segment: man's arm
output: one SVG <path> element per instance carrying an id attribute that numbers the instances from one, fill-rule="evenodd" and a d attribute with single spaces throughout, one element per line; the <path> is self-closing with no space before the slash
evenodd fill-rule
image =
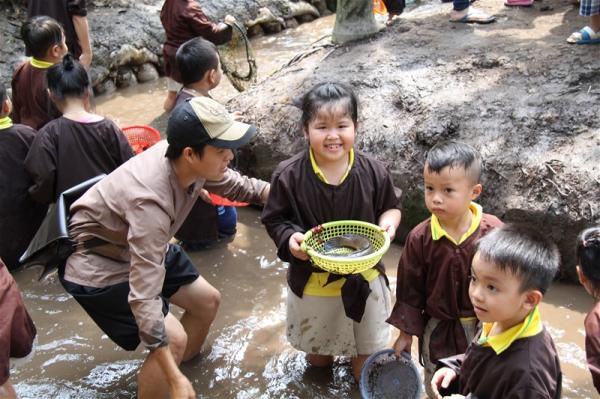
<path id="1" fill-rule="evenodd" d="M 93 56 L 91 44 L 90 40 L 89 29 L 88 21 L 86 16 L 73 15 L 72 19 L 74 27 L 82 52 L 80 56 L 79 61 L 83 64 L 86 69 L 90 68 Z"/>

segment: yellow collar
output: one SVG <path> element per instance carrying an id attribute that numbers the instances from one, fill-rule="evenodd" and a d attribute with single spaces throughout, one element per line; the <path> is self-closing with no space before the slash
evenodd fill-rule
<path id="1" fill-rule="evenodd" d="M 3 118 L 0 118 L 0 130 L 3 130 L 9 128 L 13 125 L 12 121 L 10 117 L 7 116 Z"/>
<path id="2" fill-rule="evenodd" d="M 31 57 L 29 63 L 34 67 L 40 69 L 46 69 L 54 65 L 53 63 L 40 60 L 37 59 L 33 57 Z"/>
<path id="3" fill-rule="evenodd" d="M 542 331 L 543 327 L 540 316 L 538 306 L 523 320 L 523 322 L 497 335 L 489 337 L 488 335 L 492 329 L 494 323 L 482 323 L 482 332 L 478 342 L 479 345 L 491 347 L 495 352 L 498 355 L 510 347 L 511 344 L 518 339 L 529 337 L 536 335 Z"/>
<path id="4" fill-rule="evenodd" d="M 316 161 L 313 153 L 312 148 L 309 148 L 310 161 L 314 172 L 320 180 L 328 184 L 329 184 L 324 174 L 321 170 Z M 349 156 L 349 160 L 347 169 L 341 179 L 340 184 L 346 179 L 353 165 L 354 159 L 354 153 L 353 149 L 350 149 Z"/>
<path id="5" fill-rule="evenodd" d="M 438 240 L 445 237 L 455 245 L 459 245 L 472 235 L 477 229 L 481 221 L 482 215 L 482 207 L 474 202 L 470 202 L 469 208 L 472 212 L 473 216 L 470 227 L 463 235 L 457 243 L 454 238 L 444 230 L 436 216 L 432 214 L 431 219 L 431 232 L 433 240 Z"/>

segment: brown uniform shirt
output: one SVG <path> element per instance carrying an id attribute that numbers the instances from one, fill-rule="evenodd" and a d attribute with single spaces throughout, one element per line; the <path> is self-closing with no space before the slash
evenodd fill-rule
<path id="1" fill-rule="evenodd" d="M 0 258 L 0 386 L 4 384 L 9 378 L 9 361 L 10 357 L 25 357 L 31 352 L 32 346 L 36 333 L 36 329 L 25 307 L 16 283 Z"/>
<path id="2" fill-rule="evenodd" d="M 461 244 L 456 245 L 444 237 L 434 242 L 432 237 L 430 218 L 419 224 L 408 234 L 398 267 L 397 278 L 396 303 L 389 318 L 388 322 L 403 331 L 421 338 L 427 321 L 431 317 L 441 320 L 431 337 L 430 352 L 432 361 L 465 352 L 468 344 L 459 320 L 463 317 L 474 317 L 475 315 L 468 293 L 469 279 L 471 264 L 474 253 L 474 243 L 502 222 L 493 215 L 483 214 L 479 228 Z"/>
<path id="3" fill-rule="evenodd" d="M 128 281 L 130 285 L 129 303 L 139 328 L 141 341 L 148 348 L 152 349 L 164 345 L 166 341 L 161 295 L 165 272 L 163 264 L 168 242 L 181 225 L 198 197 L 199 189 L 203 187 L 212 192 L 231 199 L 260 203 L 261 194 L 268 184 L 259 180 L 249 178 L 229 169 L 220 182 L 205 182 L 202 178 L 186 188 L 180 186 L 170 160 L 165 157 L 168 142 L 162 141 L 142 153 L 132 158 L 86 192 L 71 208 L 70 232 L 76 241 L 85 241 L 92 238 L 99 238 L 110 243 L 93 249 L 77 251 L 68 258 L 63 279 L 81 285 L 100 288 Z"/>
<path id="4" fill-rule="evenodd" d="M 37 130 L 44 126 L 47 122 L 60 116 L 60 113 L 51 101 L 47 92 L 46 73 L 46 69 L 33 67 L 28 60 L 17 68 L 12 79 L 12 97 L 13 107 L 12 118 L 14 122 L 27 125 Z"/>
<path id="5" fill-rule="evenodd" d="M 81 49 L 77 35 L 73 23 L 73 16 L 87 16 L 87 11 L 86 0 L 27 0 L 28 10 L 28 18 L 44 15 L 52 17 L 60 23 L 63 27 L 65 32 L 66 42 L 69 51 L 78 59 L 81 54 Z"/>
<path id="6" fill-rule="evenodd" d="M 268 201 L 262 213 L 262 221 L 278 249 L 279 258 L 291 264 L 288 269 L 287 280 L 290 288 L 298 297 L 302 297 L 305 285 L 313 272 L 323 272 L 323 270 L 311 266 L 309 262 L 300 260 L 291 255 L 288 243 L 290 236 L 296 232 L 305 232 L 318 225 L 337 220 L 359 220 L 376 224 L 382 213 L 390 209 L 400 209 L 401 205 L 399 195 L 395 191 L 391 176 L 383 163 L 356 151 L 353 165 L 346 179 L 337 186 L 328 184 L 320 180 L 313 171 L 308 149 L 279 164 L 272 177 L 272 183 Z M 347 316 L 355 320 L 361 319 L 366 299 L 370 292 L 367 281 L 360 274 L 348 276 L 342 290 L 342 296 Z M 341 278 L 332 274 L 329 280 Z M 382 263 L 377 269 L 383 271 Z"/>
<path id="7" fill-rule="evenodd" d="M 530 337 L 518 339 L 512 343 L 508 349 L 497 355 L 491 347 L 477 344 L 478 335 L 468 348 L 465 354 L 440 360 L 439 364 L 452 368 L 459 376 L 459 388 L 458 392 L 462 395 L 473 394 L 479 399 L 557 399 L 561 398 L 562 382 L 562 374 L 558 357 L 551 335 L 544 329 L 539 334 Z"/>
<path id="8" fill-rule="evenodd" d="M 8 128 L 0 130 L 0 255 L 10 270 L 19 266 L 18 259 L 24 252 L 45 216 L 47 206 L 34 202 L 29 195 L 28 189 L 32 182 L 24 167 L 24 161 L 37 132 L 30 127 L 23 125 L 16 124 Z"/>
<path id="9" fill-rule="evenodd" d="M 592 375 L 593 383 L 599 394 L 600 392 L 600 300 L 587 315 L 584 322 L 586 335 L 585 340 L 585 345 L 587 361 L 589 369 Z"/>
<path id="10" fill-rule="evenodd" d="M 232 34 L 232 28 L 224 23 L 214 23 L 209 20 L 202 10 L 199 4 L 194 0 L 166 0 L 159 15 L 166 34 L 166 41 L 163 47 L 165 74 L 177 82 L 181 82 L 181 77 L 176 66 L 176 61 L 175 57 L 177 49 L 185 42 L 196 37 L 201 37 L 212 42 L 217 45 L 223 44 L 231 40 Z"/>
<path id="11" fill-rule="evenodd" d="M 25 166 L 33 181 L 30 192 L 33 198 L 42 203 L 54 203 L 63 191 L 96 176 L 109 173 L 133 156 L 133 152 L 125 136 L 115 123 L 107 118 L 97 122 L 83 123 L 61 117 L 50 122 L 41 129 L 36 137 L 25 161 Z"/>

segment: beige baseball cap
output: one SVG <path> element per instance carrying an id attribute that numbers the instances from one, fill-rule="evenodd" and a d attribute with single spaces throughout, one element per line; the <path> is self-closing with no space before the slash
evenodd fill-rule
<path id="1" fill-rule="evenodd" d="M 256 128 L 252 125 L 235 121 L 223 105 L 208 97 L 193 97 L 176 106 L 169 117 L 167 129 L 167 140 L 170 145 L 181 147 L 195 146 L 205 144 L 209 144 L 219 148 L 234 149 L 246 145 L 257 132 Z"/>

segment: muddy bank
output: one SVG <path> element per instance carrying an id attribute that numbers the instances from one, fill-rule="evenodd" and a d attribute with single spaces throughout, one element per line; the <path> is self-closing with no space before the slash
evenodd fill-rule
<path id="1" fill-rule="evenodd" d="M 146 0 L 142 1 L 122 0 L 97 0 L 87 2 L 90 4 L 88 17 L 94 56 L 91 71 L 94 88 L 97 94 L 113 92 L 117 87 L 127 87 L 138 83 L 157 79 L 163 73 L 162 60 L 162 44 L 165 38 L 159 15 L 163 0 Z M 247 29 L 251 36 L 275 33 L 330 13 L 325 0 L 298 1 L 280 0 L 245 0 L 233 2 L 201 1 L 200 3 L 208 17 L 216 21 L 222 20 L 227 13 L 235 16 Z M 14 68 L 24 59 L 24 48 L 19 31 L 26 14 L 25 8 L 11 5 L 20 1 L 0 0 L 0 41 L 3 45 L 0 49 L 0 80 L 9 85 Z"/>
<path id="2" fill-rule="evenodd" d="M 486 162 L 484 193 L 480 201 L 486 210 L 510 221 L 529 221 L 545 231 L 560 245 L 564 263 L 561 277 L 574 280 L 572 248 L 575 234 L 586 225 L 600 221 L 600 131 L 595 104 L 600 96 L 600 71 L 597 67 L 597 48 L 567 45 L 564 40 L 573 30 L 585 24 L 574 7 L 558 0 L 545 0 L 528 9 L 504 8 L 500 2 L 484 0 L 477 3 L 479 7 L 498 16 L 498 23 L 485 26 L 454 25 L 447 20 L 451 5 L 434 2 L 418 3 L 391 28 L 370 39 L 343 46 L 321 48 L 279 72 L 258 86 L 232 100 L 230 107 L 245 111 L 248 120 L 259 127 L 261 133 L 251 148 L 252 156 L 244 166 L 247 171 L 267 179 L 277 163 L 303 148 L 304 140 L 298 129 L 299 111 L 290 104 L 293 97 L 301 94 L 317 82 L 339 80 L 353 86 L 361 100 L 360 127 L 357 139 L 358 148 L 391 163 L 396 183 L 404 190 L 404 230 L 410 228 L 427 215 L 422 198 L 421 178 L 424 153 L 435 143 L 446 138 L 469 142 L 481 150 Z"/>

